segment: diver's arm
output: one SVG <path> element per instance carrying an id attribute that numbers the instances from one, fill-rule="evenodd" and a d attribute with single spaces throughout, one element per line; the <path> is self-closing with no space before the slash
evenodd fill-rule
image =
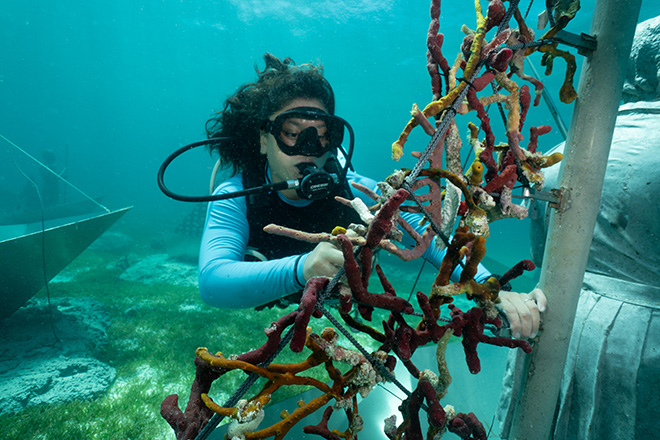
<path id="1" fill-rule="evenodd" d="M 298 255 L 262 262 L 245 262 L 244 257 L 249 235 L 245 197 L 216 201 L 210 204 L 200 249 L 199 276 L 199 288 L 202 299 L 209 305 L 224 308 L 243 308 L 259 306 L 299 290 L 303 287 L 302 267 L 308 254 Z M 221 185 L 215 193 L 228 193 L 243 189 L 240 176 L 236 176 Z"/>

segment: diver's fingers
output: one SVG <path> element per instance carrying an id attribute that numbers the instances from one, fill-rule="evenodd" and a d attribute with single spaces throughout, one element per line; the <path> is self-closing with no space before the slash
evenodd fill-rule
<path id="1" fill-rule="evenodd" d="M 518 337 L 527 338 L 531 337 L 534 320 L 534 311 L 531 309 L 536 309 L 537 322 L 538 324 L 538 310 L 534 301 L 526 295 L 518 294 L 513 302 L 516 306 L 520 319 L 521 324 L 520 333 Z"/>
<path id="2" fill-rule="evenodd" d="M 529 296 L 535 300 L 538 306 L 539 311 L 544 313 L 547 307 L 547 299 L 545 295 L 541 289 L 537 288 L 534 288 L 529 294 Z"/>
<path id="3" fill-rule="evenodd" d="M 323 255 L 329 264 L 331 264 L 337 268 L 337 269 L 343 266 L 344 260 L 343 252 L 338 249 L 333 245 L 329 245 L 331 246 L 325 251 Z"/>
<path id="4" fill-rule="evenodd" d="M 521 335 L 524 337 L 532 338 L 537 335 L 541 324 L 541 313 L 546 307 L 547 302 L 544 293 L 539 289 L 535 289 L 528 294 L 522 294 L 517 297 L 523 301 L 523 308 L 518 308 L 521 319 Z M 529 322 L 529 327 L 526 326 L 525 322 Z"/>
<path id="5" fill-rule="evenodd" d="M 509 322 L 511 333 L 514 338 L 528 338 L 536 336 L 540 323 L 539 309 L 534 299 L 527 294 L 522 294 L 515 292 L 506 292 L 502 291 L 499 295 L 502 302 L 498 306 L 505 314 Z"/>
<path id="6" fill-rule="evenodd" d="M 505 315 L 509 323 L 511 334 L 514 338 L 519 338 L 521 334 L 522 322 L 518 311 L 518 307 L 522 306 L 522 301 L 517 298 L 518 294 L 513 292 L 500 291 L 499 296 L 501 301 L 498 305 L 498 307 Z M 515 304 L 517 300 L 518 304 Z"/>
<path id="7" fill-rule="evenodd" d="M 539 329 L 540 323 L 540 314 L 539 307 L 536 301 L 532 298 L 528 296 L 523 302 L 527 309 L 526 313 L 529 315 L 530 321 L 529 333 L 524 336 L 533 339 L 537 334 Z"/>
<path id="8" fill-rule="evenodd" d="M 303 268 L 303 275 L 306 281 L 315 276 L 323 276 L 330 277 L 334 276 L 343 265 L 344 261 L 343 253 L 332 244 L 325 242 L 323 242 L 318 244 L 312 252 L 306 258 Z"/>

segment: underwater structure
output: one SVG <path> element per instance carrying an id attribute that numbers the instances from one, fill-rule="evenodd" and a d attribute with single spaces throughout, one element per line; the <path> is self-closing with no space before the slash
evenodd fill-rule
<path id="1" fill-rule="evenodd" d="M 131 207 L 114 210 L 110 210 L 58 174 L 12 141 L 1 135 L 1 139 L 36 163 L 44 173 L 56 181 L 46 182 L 53 185 L 63 182 L 82 194 L 86 199 L 77 202 L 45 204 L 41 192 L 48 188 L 39 189 L 34 181 L 24 174 L 27 179 L 35 186 L 38 205 L 31 210 L 18 209 L 0 216 L 0 267 L 2 267 L 2 284 L 0 288 L 0 302 L 3 306 L 0 310 L 0 319 L 10 316 L 21 307 L 98 238 L 126 213 Z"/>
<path id="2" fill-rule="evenodd" d="M 124 208 L 54 227 L 0 241 L 0 264 L 5 270 L 2 276 L 3 282 L 0 288 L 0 301 L 4 305 L 0 311 L 0 319 L 8 317 L 21 307 L 72 261 L 127 212 L 131 208 Z M 34 270 L 44 266 L 45 271 Z"/>
<path id="3" fill-rule="evenodd" d="M 564 199 L 564 206 L 550 214 L 550 226 L 545 248 L 545 256 L 539 286 L 545 291 L 557 292 L 552 298 L 553 305 L 544 316 L 544 335 L 530 357 L 511 359 L 511 370 L 515 371 L 517 386 L 514 399 L 513 431 L 510 438 L 551 438 L 555 409 L 577 306 L 596 220 L 617 112 L 641 2 L 615 1 L 598 1 L 589 33 L 597 38 L 598 48 L 585 58 L 578 94 L 581 98 L 576 104 L 566 145 L 564 162 L 561 169 L 560 186 Z"/>
<path id="4" fill-rule="evenodd" d="M 400 169 L 380 183 L 381 194 L 370 193 L 376 204 L 371 209 L 356 201 L 342 200 L 360 213 L 364 226 L 339 225 L 331 232 L 315 234 L 268 225 L 266 231 L 312 242 L 331 241 L 344 252 L 345 266 L 333 280 L 314 278 L 307 282 L 299 307 L 266 327 L 263 346 L 241 354 L 225 354 L 200 347 L 195 354 L 196 374 L 185 410 L 179 408 L 177 394 L 166 397 L 160 411 L 180 439 L 207 439 L 222 418 L 232 418 L 226 437 L 243 439 L 282 438 L 306 416 L 326 406 L 320 423 L 303 427 L 304 432 L 328 439 L 356 439 L 364 423 L 359 406 L 379 382 L 399 383 L 392 371 L 400 362 L 417 382 L 411 391 L 400 386 L 407 397 L 394 416 L 384 420 L 384 434 L 391 439 L 439 438 L 447 430 L 464 439 L 486 439 L 486 429 L 474 414 L 441 403 L 451 382 L 444 353 L 450 337 L 460 337 L 467 365 L 473 374 L 480 372 L 479 343 L 511 348 L 522 362 L 532 362 L 515 370 L 522 381 L 514 438 L 548 438 L 570 332 L 590 242 L 588 231 L 593 229 L 601 187 L 619 97 L 603 90 L 620 90 L 637 14 L 633 13 L 640 5 L 614 1 L 599 4 L 592 32 L 598 39 L 579 38 L 571 44 L 590 55 L 579 91 L 574 90 L 575 59 L 571 53 L 558 47 L 573 38 L 562 31 L 579 10 L 579 2 L 548 2 L 549 31 L 537 39 L 514 2 L 489 1 L 488 7 L 475 0 L 475 29 L 464 27 L 466 36 L 454 62 L 449 61 L 440 28 L 440 0 L 432 0 L 427 43 L 427 63 L 434 99 L 422 111 L 414 105 L 411 118 L 392 147 L 392 159 L 401 159 L 410 132 L 418 126 L 432 138 L 424 151 L 412 153 L 419 159 L 414 169 Z M 526 207 L 513 202 L 520 184 L 524 197 L 548 200 L 557 211 L 546 249 L 556 257 L 545 259 L 540 287 L 560 293 L 552 298 L 554 311 L 544 318 L 544 335 L 531 342 L 486 334 L 485 329 L 503 327 L 495 307 L 501 286 L 535 266 L 528 260 L 522 260 L 503 275 L 478 283 L 472 278 L 485 254 L 490 223 L 502 218 L 525 218 Z M 544 192 L 543 169 L 563 160 L 561 155 L 545 155 L 539 151 L 540 136 L 551 131 L 549 125 L 533 126 L 526 118 L 529 107 L 539 104 L 544 84 L 523 72 L 525 58 L 535 51 L 543 52 L 547 75 L 560 58 L 567 64 L 560 98 L 564 103 L 582 97 L 571 124 L 563 183 L 559 191 Z M 436 278 L 427 293 L 417 292 L 415 305 L 398 295 L 379 266 L 374 266 L 381 288 L 370 286 L 374 250 L 381 249 L 408 261 L 419 257 L 437 235 L 448 250 Z M 282 413 L 281 420 L 269 426 L 260 426 L 273 393 L 283 387 L 304 384 L 316 388 L 320 395 Z M 218 405 L 210 394 L 211 384 L 235 369 L 248 374 L 246 382 L 228 401 Z M 479 125 L 467 122 L 468 141 L 476 153 L 471 166 L 463 168 L 461 156 L 463 142 L 458 123 L 465 115 L 476 115 Z M 420 370 L 411 359 L 417 349 L 427 344 L 436 344 L 437 370 Z M 352 343 L 354 339 L 346 327 L 369 336 L 381 346 L 370 354 L 356 340 L 352 349 L 337 344 L 339 331 Z M 401 209 L 422 213 L 429 224 L 424 235 L 418 235 L 398 215 Z M 499 144 L 485 108 L 500 104 L 507 131 Z M 306 351 L 298 363 L 273 364 L 278 352 L 287 348 L 295 353 Z M 417 244 L 412 250 L 398 247 L 398 225 L 414 237 Z M 340 323 L 328 310 L 325 300 L 338 290 Z M 466 312 L 452 304 L 455 295 L 465 295 L 476 304 Z M 258 377 L 267 379 L 260 392 L 244 400 L 243 394 Z M 329 421 L 334 412 L 345 413 L 345 430 L 332 429 Z M 314 331 L 314 317 L 326 316 L 336 327 Z M 629 16 L 613 30 L 604 17 L 619 16 L 624 7 Z M 314 367 L 325 368 L 329 384 L 305 374 Z M 379 329 L 370 324 L 377 309 L 389 314 Z M 464 265 L 460 281 L 451 283 L 449 276 L 458 265 Z M 584 115 L 597 107 L 602 119 Z M 423 433 L 422 417 L 428 422 Z"/>

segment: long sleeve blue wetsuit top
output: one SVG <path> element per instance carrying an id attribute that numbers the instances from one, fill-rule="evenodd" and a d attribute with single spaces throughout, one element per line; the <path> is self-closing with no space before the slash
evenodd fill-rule
<path id="1" fill-rule="evenodd" d="M 250 231 L 250 222 L 248 218 L 248 202 L 244 196 L 234 198 L 211 202 L 207 212 L 206 221 L 201 244 L 199 266 L 199 286 L 202 299 L 209 305 L 225 308 L 244 308 L 260 306 L 299 291 L 304 287 L 303 266 L 310 252 L 298 253 L 264 261 L 244 261 L 251 235 L 259 231 Z M 244 189 L 243 176 L 239 173 L 216 187 L 214 194 L 233 193 Z M 422 256 L 438 268 L 445 253 L 432 244 Z M 349 171 L 346 177 L 349 183 L 356 182 L 377 191 L 376 181 Z M 286 207 L 303 208 L 314 202 L 310 200 L 291 200 L 276 192 L 276 195 Z M 402 217 L 422 234 L 424 226 L 419 226 L 419 214 L 402 213 Z M 367 206 L 372 205 L 374 201 L 351 187 L 352 196 L 361 198 Z M 483 280 L 491 274 L 481 264 L 475 278 L 478 282 Z M 405 232 L 403 246 L 414 246 L 413 240 Z M 460 265 L 451 278 L 455 280 L 460 276 Z M 316 216 L 328 216 L 326 212 L 314 212 Z M 308 232 L 331 232 L 309 229 L 304 229 Z"/>

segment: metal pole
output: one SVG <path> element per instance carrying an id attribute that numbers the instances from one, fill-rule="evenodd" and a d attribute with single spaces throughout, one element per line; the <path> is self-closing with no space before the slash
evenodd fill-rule
<path id="1" fill-rule="evenodd" d="M 511 438 L 521 440 L 538 439 L 543 440 L 551 438 L 560 386 L 574 319 L 600 202 L 601 192 L 620 96 L 640 7 L 642 0 L 598 0 L 595 7 L 590 34 L 597 38 L 597 49 L 583 64 L 575 109 L 573 114 L 560 175 L 560 186 L 565 204 L 551 215 L 542 271 L 539 285 L 548 297 L 548 309 L 543 318 L 543 333 L 533 352 L 524 361 L 529 363 L 529 368 L 524 370 L 523 387 L 514 411 Z"/>

